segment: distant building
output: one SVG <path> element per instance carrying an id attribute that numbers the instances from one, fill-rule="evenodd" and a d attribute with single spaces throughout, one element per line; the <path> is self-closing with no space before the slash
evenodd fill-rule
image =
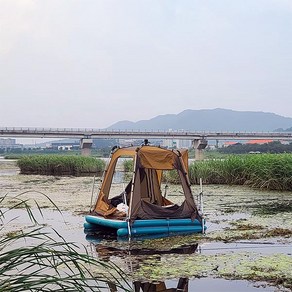
<path id="1" fill-rule="evenodd" d="M 233 141 L 227 141 L 223 143 L 222 147 L 225 147 L 232 146 L 240 144 L 240 143 Z"/>
<path id="2" fill-rule="evenodd" d="M 8 138 L 0 138 L 0 149 L 16 149 L 21 148 L 21 149 L 23 148 L 23 144 L 18 144 L 16 143 L 16 139 Z"/>
<path id="3" fill-rule="evenodd" d="M 242 145 L 243 144 L 237 141 L 226 141 L 228 142 L 224 142 L 222 145 L 222 147 L 226 147 L 238 145 Z"/>
<path id="4" fill-rule="evenodd" d="M 51 148 L 57 150 L 67 150 L 67 151 L 80 149 L 80 147 L 79 143 L 61 142 L 54 142 L 51 144 Z"/>
<path id="5" fill-rule="evenodd" d="M 10 147 L 16 145 L 16 139 L 8 138 L 0 138 L 0 147 L 4 146 L 5 147 Z"/>
<path id="6" fill-rule="evenodd" d="M 274 140 L 267 139 L 265 140 L 257 139 L 259 140 L 250 140 L 245 143 L 248 144 L 264 144 L 273 142 Z"/>
<path id="7" fill-rule="evenodd" d="M 144 144 L 144 139 L 119 139 L 118 141 L 118 145 L 121 147 L 138 146 L 140 146 Z M 159 145 L 163 146 L 163 144 L 162 140 L 156 139 L 149 139 L 149 141 L 148 141 L 150 145 Z"/>
<path id="8" fill-rule="evenodd" d="M 162 146 L 167 148 L 174 149 L 179 149 L 184 148 L 188 149 L 192 147 L 192 141 L 190 140 L 171 139 L 163 139 L 162 144 Z"/>
<path id="9" fill-rule="evenodd" d="M 142 142 L 140 140 L 138 141 L 134 139 L 119 139 L 118 141 L 118 145 L 122 147 L 126 147 L 134 145 L 141 145 Z"/>

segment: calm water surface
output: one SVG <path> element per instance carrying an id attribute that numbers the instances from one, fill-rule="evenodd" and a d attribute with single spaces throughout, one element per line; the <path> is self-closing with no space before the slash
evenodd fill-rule
<path id="1" fill-rule="evenodd" d="M 103 259 L 105 254 L 107 258 L 116 262 L 116 263 L 126 267 L 127 271 L 131 273 L 131 266 L 133 270 L 144 262 L 145 256 L 143 248 L 143 244 L 139 246 L 141 255 L 137 254 L 133 256 L 133 245 L 127 241 L 118 241 L 112 238 L 104 237 L 97 235 L 85 234 L 83 229 L 84 215 L 74 215 L 70 212 L 63 211 L 62 213 L 48 209 L 43 209 L 43 218 L 36 209 L 34 213 L 39 222 L 47 225 L 46 229 L 52 228 L 56 229 L 68 242 L 75 242 L 81 245 L 85 245 L 95 256 L 99 256 L 99 250 L 103 250 Z M 178 284 L 183 281 L 187 282 L 185 289 L 176 291 L 210 291 L 223 292 L 235 291 L 239 292 L 260 291 L 282 291 L 263 283 L 256 283 L 245 281 L 218 279 L 208 277 L 197 279 L 186 279 L 184 278 L 167 280 L 161 283 L 147 283 L 147 279 L 138 285 L 145 287 L 143 291 L 159 291 L 154 287 L 159 284 L 169 288 L 177 288 Z M 221 241 L 204 243 L 200 243 L 193 252 L 194 254 L 209 255 L 243 252 L 255 252 L 267 255 L 277 253 L 282 254 L 291 255 L 292 247 L 290 243 L 280 242 L 274 239 L 264 239 L 260 240 L 245 240 L 229 243 L 225 243 Z M 25 211 L 19 209 L 7 213 L 5 220 L 6 224 L 4 229 L 10 231 L 22 229 L 31 228 L 31 223 Z M 219 230 L 227 226 L 230 220 L 247 219 L 251 216 L 243 212 L 237 212 L 229 214 L 217 214 L 218 223 L 214 220 L 207 222 L 209 232 Z M 15 176 L 18 172 L 14 161 L 4 161 L 0 157 L 0 176 Z M 207 212 L 214 215 L 216 211 L 216 206 L 210 203 Z M 209 201 L 216 192 L 216 188 L 210 190 L 206 197 L 210 196 Z M 234 188 L 241 195 L 246 189 Z M 161 257 L 160 251 L 154 249 L 153 253 Z M 151 255 L 146 255 L 146 259 L 151 260 Z M 121 177 L 117 177 L 118 184 Z M 2 165 L 8 165 L 7 169 Z M 226 193 L 228 193 L 228 187 L 226 187 Z M 163 246 L 163 239 L 160 244 Z M 138 246 L 134 244 L 134 249 Z M 146 286 L 151 290 L 146 290 Z M 276 192 L 273 196 L 277 197 Z M 175 255 L 179 258 L 180 254 Z M 167 258 L 166 254 L 163 258 Z M 173 265 L 177 265 L 174 261 Z M 232 204 L 232 197 L 230 201 Z"/>

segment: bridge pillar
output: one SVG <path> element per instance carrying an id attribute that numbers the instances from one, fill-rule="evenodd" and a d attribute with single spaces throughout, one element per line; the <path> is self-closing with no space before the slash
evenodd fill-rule
<path id="1" fill-rule="evenodd" d="M 219 147 L 219 141 L 220 140 L 216 139 L 216 143 L 215 148 L 218 149 Z"/>
<path id="2" fill-rule="evenodd" d="M 204 149 L 205 149 L 208 143 L 206 139 L 202 138 L 204 139 L 197 139 L 193 140 L 193 141 L 192 145 L 195 150 L 195 160 L 202 160 L 204 159 L 203 150 Z"/>
<path id="3" fill-rule="evenodd" d="M 92 139 L 90 138 L 82 138 L 80 141 L 81 155 L 84 156 L 90 156 L 91 154 L 91 147 L 93 143 Z"/>

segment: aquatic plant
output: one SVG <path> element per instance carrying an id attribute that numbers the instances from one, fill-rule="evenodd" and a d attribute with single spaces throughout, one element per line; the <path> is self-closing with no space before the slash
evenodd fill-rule
<path id="1" fill-rule="evenodd" d="M 172 170 L 168 171 L 164 171 L 163 174 L 162 181 L 165 182 L 176 184 L 180 183 L 180 179 L 178 174 L 176 170 Z M 123 161 L 123 168 L 125 172 L 132 172 L 133 170 L 133 161 L 132 159 L 128 159 Z"/>
<path id="2" fill-rule="evenodd" d="M 208 255 L 200 254 L 193 254 L 188 256 L 184 256 L 175 254 L 158 257 L 149 257 L 143 261 L 143 265 L 139 266 L 135 276 L 140 279 L 149 279 L 154 282 L 169 279 L 173 279 L 181 277 L 191 278 L 214 277 L 223 277 L 229 279 L 243 279 L 257 281 L 265 281 L 273 285 L 278 285 L 279 291 L 289 291 L 292 287 L 292 280 L 291 267 L 292 261 L 291 256 L 283 254 L 264 255 L 257 253 L 251 253 L 243 252 L 233 253 L 229 252 L 224 254 L 212 254 Z"/>
<path id="3" fill-rule="evenodd" d="M 272 154 L 250 155 L 232 155 L 228 156 L 224 159 L 219 159 L 196 161 L 190 164 L 189 169 L 189 175 L 191 184 L 199 184 L 200 178 L 202 178 L 204 184 L 218 184 L 241 185 L 247 185 L 254 188 L 273 190 L 289 191 L 292 190 L 292 154 Z M 164 174 L 163 179 L 172 183 L 179 183 L 179 178 L 177 172 L 170 171 Z M 133 162 L 130 160 L 125 160 L 123 166 L 125 171 L 132 171 L 133 167 Z"/>
<path id="4" fill-rule="evenodd" d="M 20 172 L 23 174 L 33 174 L 56 175 L 72 175 L 77 176 L 81 175 L 85 173 L 98 173 L 103 171 L 105 164 L 103 160 L 91 157 L 62 155 L 37 155 L 33 156 L 24 156 L 20 158 L 17 162 L 17 164 L 20 168 Z"/>
<path id="5" fill-rule="evenodd" d="M 7 159 L 15 160 L 20 158 L 24 155 L 20 154 L 7 154 L 9 155 L 5 155 L 4 158 Z"/>
<path id="6" fill-rule="evenodd" d="M 190 180 L 192 184 L 198 184 L 201 177 L 204 184 L 219 184 L 242 185 L 247 185 L 256 188 L 274 190 L 292 190 L 292 154 L 262 154 L 260 155 L 233 155 L 221 160 L 216 160 L 196 161 L 190 165 L 189 170 Z"/>
<path id="7" fill-rule="evenodd" d="M 123 162 L 123 167 L 125 172 L 132 172 L 133 170 L 133 160 L 131 159 L 125 159 Z"/>
<path id="8" fill-rule="evenodd" d="M 108 262 L 104 262 L 90 255 L 85 249 L 83 250 L 72 242 L 67 242 L 56 230 L 45 231 L 43 226 L 37 225 L 38 223 L 31 208 L 28 206 L 28 200 L 22 200 L 20 196 L 12 197 L 16 202 L 12 207 L 0 209 L 0 291 L 98 291 L 102 291 L 110 285 L 113 284 L 124 291 L 131 291 L 130 287 L 125 279 L 121 270 L 115 264 Z M 6 219 L 10 212 L 21 205 L 26 211 L 34 227 L 27 230 L 17 230 L 13 232 L 7 232 L 6 227 L 8 223 Z M 12 199 L 5 196 L 0 197 L 0 205 L 5 205 L 4 201 Z M 41 208 L 38 207 L 38 212 L 42 213 Z M 35 201 L 36 206 L 38 206 L 37 202 Z M 48 197 L 46 198 L 52 203 Z"/>

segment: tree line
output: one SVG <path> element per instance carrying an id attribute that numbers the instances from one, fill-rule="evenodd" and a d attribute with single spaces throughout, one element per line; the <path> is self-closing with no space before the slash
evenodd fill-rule
<path id="1" fill-rule="evenodd" d="M 230 154 L 238 154 L 259 153 L 292 153 L 292 143 L 287 144 L 283 144 L 279 141 L 273 141 L 273 142 L 262 144 L 243 144 L 239 143 L 218 149 L 219 153 Z"/>

